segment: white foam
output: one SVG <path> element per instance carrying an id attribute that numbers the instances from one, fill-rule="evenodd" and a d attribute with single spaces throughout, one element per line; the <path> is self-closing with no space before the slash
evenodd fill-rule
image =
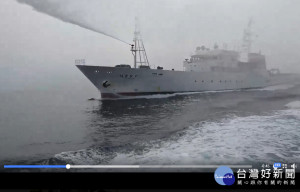
<path id="1" fill-rule="evenodd" d="M 291 102 L 285 105 L 287 107 L 291 109 L 300 109 L 300 101 L 294 101 L 292 102 Z"/>
<path id="2" fill-rule="evenodd" d="M 270 91 L 283 90 L 291 88 L 295 86 L 296 85 L 290 84 L 283 84 L 279 85 L 276 85 L 270 86 L 260 89 L 257 90 Z"/>
<path id="3" fill-rule="evenodd" d="M 109 156 L 112 155 L 105 152 L 95 148 L 91 148 L 89 149 L 84 149 L 76 151 L 69 151 L 60 153 L 55 155 L 54 157 L 59 160 L 64 161 L 70 164 L 85 164 L 87 165 L 100 164 L 106 161 L 108 160 L 106 159 L 110 159 L 113 158 Z"/>
<path id="4" fill-rule="evenodd" d="M 284 160 L 299 162 L 300 155 L 299 151 L 293 149 L 297 149 L 299 144 L 300 132 L 300 111 L 288 110 L 284 111 L 279 111 L 270 116 L 260 116 L 236 117 L 224 119 L 220 122 L 207 122 L 199 123 L 189 127 L 184 136 L 166 141 L 160 141 L 148 143 L 148 151 L 140 155 L 133 152 L 129 154 L 120 153 L 109 163 L 113 164 L 123 163 L 138 164 L 227 164 L 241 163 L 250 161 L 255 162 L 270 162 Z M 294 118 L 285 118 L 287 115 L 296 117 Z"/>
<path id="5" fill-rule="evenodd" d="M 163 94 L 145 95 L 141 96 L 131 96 L 118 98 L 114 99 L 115 98 L 109 99 L 101 99 L 104 100 L 121 100 L 138 99 L 156 99 L 167 98 L 176 96 L 181 95 L 185 95 L 202 94 L 217 93 L 228 92 L 241 91 L 239 90 L 220 90 L 218 91 L 210 91 L 192 92 L 181 92 L 177 93 Z"/>
<path id="6" fill-rule="evenodd" d="M 277 111 L 270 115 L 241 117 L 234 116 L 225 118 L 217 122 L 201 122 L 193 124 L 189 128 L 166 139 L 156 140 L 132 144 L 143 148 L 143 150 L 126 152 L 115 151 L 113 155 L 92 149 L 83 150 L 76 152 L 66 152 L 55 156 L 60 159 L 71 161 L 77 164 L 96 164 L 106 159 L 108 164 L 176 164 L 180 165 L 185 164 L 235 164 L 239 163 L 249 164 L 249 162 L 258 162 L 273 163 L 274 161 L 291 162 L 299 162 L 300 156 L 299 150 L 300 140 L 300 110 L 289 109 L 287 110 Z"/>

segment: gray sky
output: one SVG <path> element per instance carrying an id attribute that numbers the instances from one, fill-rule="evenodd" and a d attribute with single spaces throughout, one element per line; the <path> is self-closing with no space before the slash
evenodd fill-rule
<path id="1" fill-rule="evenodd" d="M 140 15 L 140 20 L 144 42 L 149 57 L 150 65 L 161 66 L 167 69 L 182 69 L 182 61 L 190 56 L 196 46 L 203 45 L 211 48 L 216 42 L 222 47 L 222 43 L 227 43 L 230 48 L 241 42 L 243 31 L 250 17 L 254 19 L 253 32 L 258 35 L 253 44 L 253 52 L 261 51 L 266 55 L 268 68 L 276 67 L 285 72 L 300 72 L 300 35 L 300 0 L 294 0 L 162 0 L 53 0 L 62 4 L 56 9 L 63 14 L 82 21 L 104 32 L 128 42 L 132 42 L 134 26 L 134 18 L 136 14 Z M 66 85 L 71 82 L 78 83 L 85 86 L 92 86 L 74 66 L 74 60 L 84 58 L 89 65 L 99 65 L 112 66 L 122 63 L 132 64 L 133 60 L 129 46 L 114 39 L 62 21 L 33 10 L 30 6 L 19 3 L 15 0 L 0 0 L 0 59 L 0 81 L 8 87 L 13 86 L 24 89 L 37 87 L 41 89 Z"/>

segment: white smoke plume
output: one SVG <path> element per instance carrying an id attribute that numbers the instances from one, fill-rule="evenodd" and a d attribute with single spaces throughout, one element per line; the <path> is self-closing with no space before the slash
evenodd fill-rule
<path id="1" fill-rule="evenodd" d="M 33 9 L 37 11 L 48 15 L 56 18 L 62 21 L 73 24 L 92 31 L 111 37 L 124 43 L 131 44 L 119 38 L 114 35 L 110 34 L 103 30 L 99 28 L 96 24 L 91 22 L 88 18 L 91 14 L 95 13 L 95 9 L 85 11 L 84 7 L 86 7 L 87 1 L 65 0 L 17 0 L 17 2 L 24 4 L 30 5 Z M 105 7 L 101 6 L 98 1 L 94 1 L 94 6 L 92 1 L 88 1 L 92 5 L 89 7 L 98 6 L 99 8 L 99 12 L 103 11 L 105 15 Z M 107 11 L 105 16 L 109 15 Z M 107 16 L 106 19 L 110 19 Z M 106 27 L 102 25 L 104 28 Z"/>

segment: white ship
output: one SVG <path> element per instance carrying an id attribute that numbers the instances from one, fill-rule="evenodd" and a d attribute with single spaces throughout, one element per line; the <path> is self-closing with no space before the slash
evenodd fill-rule
<path id="1" fill-rule="evenodd" d="M 259 53 L 250 53 L 251 45 L 251 20 L 244 32 L 242 49 L 240 52 L 231 50 L 221 49 L 216 45 L 211 50 L 203 46 L 197 47 L 195 53 L 188 59 L 183 62 L 184 71 L 168 70 L 164 70 L 161 66 L 154 69 L 150 68 L 145 48 L 137 26 L 135 31 L 134 44 L 130 46 L 134 57 L 134 63 L 133 67 L 126 64 L 121 64 L 114 67 L 98 66 L 76 65 L 82 72 L 96 87 L 100 91 L 102 99 L 112 99 L 144 95 L 161 94 L 166 94 L 184 92 L 195 92 L 221 90 L 229 90 L 255 88 L 260 88 L 270 85 L 272 77 L 266 67 L 265 56 Z"/>

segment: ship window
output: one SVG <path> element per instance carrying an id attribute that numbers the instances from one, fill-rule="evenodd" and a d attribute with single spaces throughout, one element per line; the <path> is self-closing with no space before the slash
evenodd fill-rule
<path id="1" fill-rule="evenodd" d="M 211 80 L 211 83 L 213 83 L 213 80 Z"/>
<path id="2" fill-rule="evenodd" d="M 223 81 L 220 80 L 219 82 L 221 83 Z"/>
<path id="3" fill-rule="evenodd" d="M 123 78 L 123 74 L 119 74 L 121 75 L 119 76 Z"/>
<path id="4" fill-rule="evenodd" d="M 202 83 L 204 83 L 204 80 L 202 80 Z"/>
<path id="5" fill-rule="evenodd" d="M 162 75 L 164 74 L 160 74 L 158 75 Z"/>
<path id="6" fill-rule="evenodd" d="M 132 78 L 132 75 L 130 75 L 130 78 Z"/>
<path id="7" fill-rule="evenodd" d="M 126 78 L 129 76 L 126 74 L 125 77 Z"/>
<path id="8" fill-rule="evenodd" d="M 137 75 L 134 76 L 137 77 Z"/>

